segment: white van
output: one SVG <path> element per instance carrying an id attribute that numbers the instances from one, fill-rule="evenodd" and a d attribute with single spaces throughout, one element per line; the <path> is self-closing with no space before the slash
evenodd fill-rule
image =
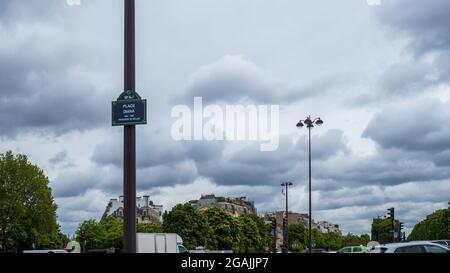
<path id="1" fill-rule="evenodd" d="M 186 253 L 189 251 L 182 245 L 183 241 L 181 237 L 177 234 L 165 233 L 137 233 L 136 240 L 137 249 L 136 250 L 137 253 Z"/>

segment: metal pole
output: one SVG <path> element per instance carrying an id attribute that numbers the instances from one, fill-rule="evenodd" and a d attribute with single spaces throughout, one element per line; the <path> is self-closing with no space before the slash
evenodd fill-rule
<path id="1" fill-rule="evenodd" d="M 136 130 L 135 126 L 125 126 L 124 131 L 124 160 L 123 164 L 124 202 L 124 252 L 129 253 L 136 253 Z M 135 0 L 123 0 L 125 1 L 124 56 L 124 91 L 131 90 L 135 91 Z"/>
<path id="2" fill-rule="evenodd" d="M 275 224 L 272 231 L 273 233 L 272 250 L 273 253 L 277 253 L 277 230 L 276 217 L 276 213 L 275 216 L 272 216 L 272 224 L 275 223 Z"/>
<path id="3" fill-rule="evenodd" d="M 309 248 L 309 253 L 312 253 L 312 211 L 311 192 L 311 127 L 307 128 L 309 129 Z"/>
<path id="4" fill-rule="evenodd" d="M 450 224 L 450 202 L 448 202 L 447 215 L 447 222 L 446 220 L 447 225 L 446 227 L 447 235 L 446 233 L 447 238 L 450 238 L 450 230 L 449 232 Z"/>
<path id="5" fill-rule="evenodd" d="M 286 211 L 285 232 L 285 244 L 284 249 L 285 247 L 285 253 L 288 253 L 288 193 L 289 183 L 286 183 Z"/>
<path id="6" fill-rule="evenodd" d="M 396 242 L 395 241 L 395 221 L 394 216 L 392 216 L 391 221 L 392 238 L 392 243 Z"/>

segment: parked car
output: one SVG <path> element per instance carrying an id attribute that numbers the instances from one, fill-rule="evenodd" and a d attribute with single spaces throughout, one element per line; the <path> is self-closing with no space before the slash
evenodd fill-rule
<path id="1" fill-rule="evenodd" d="M 406 242 L 404 243 L 395 243 L 383 245 L 381 248 L 383 251 L 383 253 L 450 253 L 450 250 L 446 247 L 442 245 L 430 242 Z"/>
<path id="2" fill-rule="evenodd" d="M 109 249 L 95 249 L 87 250 L 86 253 L 95 253 L 93 254 L 98 253 L 96 254 L 101 253 L 116 253 L 116 250 L 111 248 Z"/>
<path id="3" fill-rule="evenodd" d="M 63 253 L 67 253 L 69 252 L 65 250 L 61 250 L 57 249 L 59 250 L 24 250 L 23 253 L 26 254 L 46 254 Z"/>
<path id="4" fill-rule="evenodd" d="M 321 248 L 312 248 L 311 254 L 312 253 L 328 253 L 328 250 Z M 309 250 L 307 249 L 302 252 L 304 253 L 309 253 Z"/>
<path id="5" fill-rule="evenodd" d="M 376 246 L 371 247 L 368 251 L 370 253 L 383 253 L 388 249 L 382 245 L 378 245 Z"/>
<path id="6" fill-rule="evenodd" d="M 367 251 L 365 247 L 363 246 L 349 246 L 347 247 L 341 248 L 341 249 L 336 252 L 338 253 L 367 253 Z"/>
<path id="7" fill-rule="evenodd" d="M 436 243 L 444 246 L 448 248 L 450 247 L 450 240 L 434 240 L 436 241 L 431 241 L 432 243 Z"/>

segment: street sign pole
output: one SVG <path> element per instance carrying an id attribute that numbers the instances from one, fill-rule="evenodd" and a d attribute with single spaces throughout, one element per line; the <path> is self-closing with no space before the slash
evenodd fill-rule
<path id="1" fill-rule="evenodd" d="M 124 251 L 127 253 L 136 253 L 136 125 L 126 125 L 124 128 L 124 159 L 123 163 L 124 203 Z M 125 0 L 125 6 L 124 51 L 124 90 L 135 91 L 135 0 Z"/>

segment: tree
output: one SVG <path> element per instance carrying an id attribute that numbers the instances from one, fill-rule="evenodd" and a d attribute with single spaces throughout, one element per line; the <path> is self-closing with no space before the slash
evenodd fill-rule
<path id="1" fill-rule="evenodd" d="M 370 236 L 368 235 L 370 234 L 363 234 L 360 236 L 361 244 L 363 245 L 367 245 L 371 240 Z"/>
<path id="2" fill-rule="evenodd" d="M 335 251 L 340 249 L 341 247 L 342 249 L 342 239 L 343 237 L 339 234 L 332 232 L 328 232 L 330 233 L 325 233 L 323 234 L 325 243 L 324 248 L 329 250 L 333 250 Z"/>
<path id="3" fill-rule="evenodd" d="M 29 162 L 27 156 L 23 155 L 15 155 L 9 150 L 6 154 L 0 154 L 0 244 L 2 252 L 13 251 L 17 251 L 34 247 L 38 249 L 52 247 L 57 248 L 61 248 L 66 238 L 61 233 L 57 220 L 56 211 L 57 207 L 53 199 L 48 179 L 42 170 Z"/>
<path id="4" fill-rule="evenodd" d="M 138 224 L 137 227 L 137 232 L 142 233 L 163 233 L 163 226 L 160 224 Z"/>
<path id="5" fill-rule="evenodd" d="M 429 215 L 422 221 L 416 224 L 413 229 L 411 233 L 408 237 L 408 240 L 435 240 L 446 239 L 450 238 L 449 227 L 450 209 L 445 209 L 441 210 L 438 210 Z"/>
<path id="6" fill-rule="evenodd" d="M 83 222 L 79 227 L 76 233 L 78 242 L 79 240 L 85 248 L 85 250 L 100 249 L 114 248 L 119 250 L 123 248 L 123 222 L 121 219 L 110 217 L 108 217 L 98 223 L 96 220 L 88 220 Z"/>
<path id="7" fill-rule="evenodd" d="M 212 229 L 214 236 L 215 240 L 217 243 L 217 249 L 222 250 L 233 250 L 233 252 L 239 252 L 242 238 L 243 237 L 241 227 L 239 224 L 238 219 L 234 217 L 229 213 L 225 210 L 220 208 L 208 208 L 203 214 L 206 218 L 209 225 Z"/>
<path id="8" fill-rule="evenodd" d="M 79 227 L 76 232 L 77 241 L 81 242 L 81 243 L 86 250 L 99 249 L 104 249 L 113 248 L 119 251 L 123 250 L 123 220 L 118 218 L 108 217 L 100 221 L 92 220 L 84 221 Z M 137 224 L 137 232 L 144 233 L 163 233 L 162 225 L 158 224 Z"/>
<path id="9" fill-rule="evenodd" d="M 253 213 L 244 215 L 238 217 L 240 228 L 242 235 L 240 243 L 238 252 L 243 253 L 263 253 L 270 250 L 271 238 L 271 229 L 270 225 L 265 224 L 264 220 Z"/>
<path id="10" fill-rule="evenodd" d="M 176 206 L 169 212 L 166 211 L 163 215 L 163 231 L 169 233 L 175 233 L 179 235 L 183 238 L 183 242 L 186 248 L 190 249 L 194 249 L 199 246 L 210 248 L 216 248 L 216 243 L 213 235 L 213 231 L 204 215 L 200 214 L 191 204 L 188 203 L 184 204 L 180 204 Z"/>
<path id="11" fill-rule="evenodd" d="M 270 252 L 271 250 L 271 246 L 273 241 L 271 224 L 267 224 L 263 218 L 256 215 L 256 214 L 252 213 L 242 217 L 248 217 L 252 218 L 255 222 L 258 228 L 259 233 L 261 238 L 261 245 L 262 249 L 259 250 L 265 249 L 262 251 L 264 252 Z"/>
<path id="12" fill-rule="evenodd" d="M 370 238 L 368 234 L 364 234 L 360 236 L 354 234 L 348 233 L 347 235 L 342 237 L 342 247 L 351 246 L 358 246 L 362 245 L 364 246 L 368 244 L 369 241 L 370 243 Z"/>
<path id="13" fill-rule="evenodd" d="M 307 248 L 308 244 L 308 231 L 303 224 L 289 224 L 288 228 L 288 232 L 289 250 L 293 252 L 301 252 Z"/>
<path id="14" fill-rule="evenodd" d="M 374 218 L 376 219 L 373 219 L 371 231 L 371 236 L 372 240 L 379 242 L 381 244 L 391 243 L 392 241 L 392 235 L 391 231 L 392 227 L 392 220 L 388 218 L 384 219 L 378 218 Z M 399 231 L 400 223 L 398 220 L 395 220 L 394 227 L 395 231 Z"/>

